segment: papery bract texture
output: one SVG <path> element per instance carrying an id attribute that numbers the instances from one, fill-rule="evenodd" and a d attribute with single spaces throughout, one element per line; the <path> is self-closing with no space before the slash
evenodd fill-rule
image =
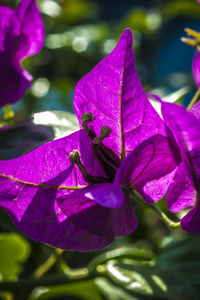
<path id="1" fill-rule="evenodd" d="M 0 108 L 6 104 L 12 104 L 19 100 L 23 95 L 26 89 L 30 87 L 30 81 L 32 78 L 30 74 L 20 66 L 22 60 L 27 57 L 36 54 L 42 47 L 44 39 L 44 29 L 41 17 L 37 6 L 35 0 L 22 0 L 16 10 L 13 10 L 6 6 L 0 6 L 0 26 L 1 30 L 0 35 L 0 63 L 1 69 L 0 82 Z"/>
<path id="2" fill-rule="evenodd" d="M 133 151 L 130 154 L 123 162 L 120 167 L 117 173 L 115 178 L 115 182 L 118 182 L 123 185 L 128 184 L 130 185 L 140 193 L 147 202 L 156 202 L 162 198 L 165 194 L 172 178 L 175 173 L 171 171 L 174 171 L 177 166 L 179 162 L 179 153 L 174 145 L 171 140 L 161 135 L 155 135 L 142 143 Z M 171 172 L 171 176 L 167 175 Z"/>
<path id="3" fill-rule="evenodd" d="M 13 160 L 0 162 L 0 203 L 5 209 L 19 229 L 35 240 L 63 249 L 84 251 L 101 249 L 113 242 L 115 236 L 129 234 L 135 230 L 137 224 L 128 195 L 124 190 L 124 186 L 134 188 L 149 202 L 156 202 L 164 195 L 179 161 L 176 147 L 171 134 L 161 119 L 152 107 L 143 90 L 136 73 L 132 45 L 132 34 L 130 30 L 125 30 L 113 52 L 109 55 L 78 83 L 76 88 L 74 104 L 80 122 L 82 114 L 90 111 L 97 119 L 84 125 L 83 129 L 67 137 L 46 144 L 19 158 Z M 110 136 L 100 141 L 98 139 L 99 131 L 102 126 L 108 126 L 112 131 Z M 72 160 L 74 153 L 79 156 L 79 163 Z M 31 52 L 23 50 L 24 55 Z M 90 181 L 86 180 L 90 176 Z M 93 139 L 97 138 L 97 142 Z"/>
<path id="4" fill-rule="evenodd" d="M 63 249 L 83 251 L 101 249 L 107 246 L 114 240 L 114 236 L 131 233 L 138 225 L 128 200 L 119 208 L 113 209 L 98 204 L 91 196 L 94 189 L 86 190 L 85 193 L 88 197 L 74 195 L 74 191 L 87 185 L 77 167 L 70 162 L 67 155 L 74 149 L 80 150 L 82 160 L 87 169 L 92 174 L 97 175 L 103 175 L 97 162 L 94 158 L 92 150 L 91 141 L 82 130 L 69 136 L 43 145 L 31 152 L 19 158 L 13 160 L 0 162 L 0 204 L 8 213 L 18 228 L 35 240 Z M 115 186 L 111 185 L 110 193 L 108 199 L 111 199 L 112 187 L 115 193 Z M 118 193 L 120 189 L 116 187 Z"/>
<path id="5" fill-rule="evenodd" d="M 195 103 L 190 110 L 190 114 L 191 112 L 200 122 L 200 101 L 199 101 Z"/>
<path id="6" fill-rule="evenodd" d="M 191 209 L 181 220 L 181 227 L 186 231 L 198 234 L 200 234 L 200 209 L 199 205 Z M 199 203 L 199 200 L 198 201 Z"/>
<path id="7" fill-rule="evenodd" d="M 133 37 L 130 29 L 126 29 L 122 34 L 117 45 L 112 52 L 79 81 L 75 89 L 74 105 L 77 116 L 81 126 L 81 115 L 90 110 L 96 118 L 91 124 L 97 135 L 101 127 L 105 125 L 113 129 L 108 139 L 105 139 L 105 145 L 110 148 L 122 159 L 135 149 L 139 144 L 153 135 L 160 134 L 167 137 L 169 133 L 164 123 L 150 103 L 142 87 L 136 71 L 133 49 L 132 48 Z M 148 187 L 149 197 L 155 199 L 152 201 L 159 201 L 159 196 L 164 194 L 172 178 L 173 174 L 168 174 L 165 179 L 160 178 L 158 183 Z"/>
<path id="8" fill-rule="evenodd" d="M 192 70 L 194 79 L 198 87 L 200 87 L 200 52 L 198 51 L 197 51 L 194 56 L 192 64 Z"/>
<path id="9" fill-rule="evenodd" d="M 186 111 L 184 107 L 179 105 L 166 103 L 162 103 L 162 111 L 163 117 L 167 124 L 170 128 L 174 135 L 181 154 L 182 162 L 177 170 L 172 182 L 169 188 L 167 195 L 167 201 L 170 211 L 177 212 L 187 207 L 194 206 L 199 208 L 199 203 L 200 173 L 200 123 L 193 112 Z M 195 226 L 192 225 L 193 220 L 192 216 L 193 214 L 192 212 L 195 211 L 195 217 L 198 209 L 196 208 L 189 213 L 188 217 L 184 216 L 184 229 L 185 231 L 188 225 L 188 232 Z M 200 223 L 199 225 L 199 233 L 200 231 Z M 182 226 L 182 220 L 181 223 Z"/>
<path id="10" fill-rule="evenodd" d="M 132 46 L 133 39 L 131 30 L 128 29 L 123 32 L 117 45 L 113 51 L 80 80 L 75 89 L 74 104 L 75 110 L 79 121 L 83 113 L 90 111 L 96 116 L 96 120 L 92 124 L 95 131 L 98 134 L 101 127 L 106 125 L 112 129 L 109 139 L 105 139 L 105 144 L 123 159 L 131 151 L 140 143 L 150 137 L 159 133 L 165 135 L 165 129 L 164 124 L 150 103 L 144 92 L 136 72 L 134 56 Z"/>

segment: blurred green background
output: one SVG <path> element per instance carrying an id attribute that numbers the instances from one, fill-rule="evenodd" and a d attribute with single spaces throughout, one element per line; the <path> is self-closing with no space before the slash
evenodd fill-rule
<path id="1" fill-rule="evenodd" d="M 34 77 L 32 88 L 25 95 L 23 100 L 14 105 L 14 110 L 17 111 L 17 116 L 25 115 L 44 110 L 56 110 L 73 111 L 73 91 L 78 80 L 100 61 L 103 57 L 111 52 L 123 30 L 128 27 L 132 29 L 134 34 L 134 47 L 136 58 L 137 71 L 145 89 L 160 88 L 164 94 L 172 92 L 184 86 L 190 86 L 192 92 L 195 87 L 191 75 L 191 63 L 194 50 L 180 41 L 181 37 L 185 35 L 184 28 L 189 27 L 199 30 L 200 7 L 196 0 L 135 0 L 113 1 L 101 0 L 97 1 L 75 0 L 38 0 L 45 26 L 46 36 L 43 49 L 37 56 L 31 57 L 22 64 Z M 15 1 L 11 1 L 14 5 Z"/>
<path id="2" fill-rule="evenodd" d="M 0 159 L 12 158 L 22 154 L 26 150 L 54 137 L 55 131 L 50 130 L 59 128 L 57 137 L 67 133 L 69 128 L 64 124 L 49 124 L 48 128 L 32 128 L 27 121 L 30 115 L 45 111 L 60 111 L 54 115 L 62 123 L 64 118 L 68 118 L 71 127 L 76 128 L 76 123 L 71 115 L 66 115 L 65 112 L 73 112 L 73 98 L 74 88 L 79 79 L 88 72 L 104 57 L 112 51 L 122 31 L 128 27 L 132 29 L 134 34 L 134 48 L 136 59 L 136 67 L 144 88 L 148 90 L 155 89 L 161 95 L 167 95 L 187 86 L 189 91 L 182 100 L 186 103 L 190 100 L 196 89 L 191 72 L 191 65 L 194 49 L 182 43 L 180 39 L 184 35 L 184 28 L 189 27 L 200 31 L 200 5 L 194 0 L 135 0 L 111 1 L 101 0 L 97 1 L 75 0 L 37 0 L 43 17 L 46 33 L 44 47 L 39 54 L 24 61 L 23 65 L 34 77 L 31 89 L 27 91 L 22 100 L 14 105 L 15 119 L 18 123 L 0 131 Z M 30 279 L 35 276 L 35 270 L 50 257 L 56 259 L 52 264 L 40 277 L 55 276 L 67 271 L 66 263 L 73 268 L 85 267 L 93 259 L 101 254 L 119 247 L 128 247 L 133 253 L 127 257 L 120 254 L 115 260 L 108 260 L 109 256 L 105 254 L 102 270 L 106 270 L 106 274 L 88 280 L 47 287 L 46 284 L 36 288 L 19 287 L 14 290 L 15 299 L 27 299 L 31 300 L 44 299 L 66 299 L 74 300 L 83 299 L 96 300 L 109 299 L 113 300 L 146 299 L 192 300 L 200 298 L 200 242 L 199 237 L 194 235 L 190 236 L 180 230 L 170 231 L 166 227 L 152 211 L 133 205 L 139 220 L 138 229 L 130 236 L 116 239 L 116 242 L 104 251 L 84 253 L 70 252 L 58 253 L 52 248 L 33 241 L 22 235 L 15 227 L 1 208 L 0 212 L 0 290 L 4 289 L 1 285 L 4 281 L 14 282 L 18 279 Z M 0 298 L 10 300 L 13 296 L 8 292 L 3 291 Z M 169 214 L 164 200 L 159 203 L 160 207 Z M 12 7 L 16 7 L 17 1 L 11 0 Z M 141 258 L 140 249 L 143 249 L 145 258 Z"/>

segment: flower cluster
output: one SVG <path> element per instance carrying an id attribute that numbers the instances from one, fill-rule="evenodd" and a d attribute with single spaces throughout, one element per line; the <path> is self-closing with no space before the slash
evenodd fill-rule
<path id="1" fill-rule="evenodd" d="M 101 249 L 112 243 L 115 237 L 132 233 L 137 228 L 137 221 L 132 208 L 130 198 L 134 191 L 140 194 L 147 203 L 154 203 L 160 200 L 167 192 L 167 203 L 170 210 L 175 213 L 189 207 L 193 207 L 181 221 L 182 228 L 187 231 L 200 233 L 200 198 L 199 194 L 200 186 L 200 107 L 198 102 L 189 112 L 182 106 L 161 101 L 163 120 L 159 116 L 150 103 L 142 87 L 136 72 L 132 43 L 132 30 L 126 29 L 122 34 L 116 48 L 79 81 L 75 89 L 74 102 L 74 107 L 80 126 L 80 130 L 66 137 L 46 143 L 21 157 L 12 160 L 0 162 L 0 204 L 7 212 L 18 228 L 33 239 L 63 249 L 83 251 Z M 22 58 L 34 54 L 40 49 L 43 33 L 41 21 L 34 1 L 26 1 L 22 0 L 16 13 L 5 7 L 1 8 L 15 16 L 4 21 L 1 14 L 1 25 L 5 23 L 2 41 L 2 55 L 6 55 L 5 50 L 8 46 L 12 54 L 8 58 L 7 63 L 18 70 L 17 78 L 28 79 L 19 65 Z M 31 34 L 31 23 L 25 23 L 31 20 L 26 16 L 33 13 L 40 29 L 37 37 Z M 22 20 L 24 25 L 15 31 L 13 26 Z M 10 96 L 10 102 L 17 101 Z M 29 3 L 29 8 L 25 7 L 25 3 Z"/>

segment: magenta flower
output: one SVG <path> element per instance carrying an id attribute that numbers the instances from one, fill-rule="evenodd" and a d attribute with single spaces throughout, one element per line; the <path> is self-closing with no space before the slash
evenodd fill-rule
<path id="1" fill-rule="evenodd" d="M 30 87 L 30 80 L 33 78 L 21 67 L 21 63 L 24 58 L 34 55 L 41 49 L 44 39 L 44 29 L 41 17 L 37 6 L 35 0 L 22 0 L 15 11 L 6 6 L 0 6 L 0 63 L 1 70 L 0 81 L 0 107 L 5 105 L 14 103 L 22 97 L 26 89 Z"/>
<path id="2" fill-rule="evenodd" d="M 200 233 L 200 199 L 199 195 L 200 187 L 200 115 L 200 102 L 193 106 L 192 111 L 187 111 L 184 107 L 179 105 L 166 103 L 162 102 L 162 113 L 165 121 L 170 128 L 176 138 L 177 144 L 180 150 L 182 161 L 177 170 L 167 193 L 167 203 L 169 208 L 172 212 L 176 213 L 188 207 L 193 207 L 181 220 L 181 225 L 184 230 L 195 233 Z"/>
<path id="3" fill-rule="evenodd" d="M 0 203 L 8 213 L 18 228 L 33 239 L 63 249 L 83 251 L 101 249 L 113 242 L 115 236 L 127 235 L 134 231 L 137 225 L 137 221 L 131 206 L 129 195 L 132 189 L 136 189 L 149 202 L 157 201 L 165 194 L 177 164 L 177 153 L 162 121 L 149 102 L 142 88 L 136 72 L 132 47 L 132 32 L 125 29 L 115 49 L 77 84 L 74 99 L 75 109 L 82 129 L 64 138 L 50 142 L 19 158 L 0 162 Z"/>
<path id="4" fill-rule="evenodd" d="M 198 87 L 200 87 L 200 52 L 198 51 L 196 51 L 193 59 L 192 66 L 192 70 L 194 79 Z"/>

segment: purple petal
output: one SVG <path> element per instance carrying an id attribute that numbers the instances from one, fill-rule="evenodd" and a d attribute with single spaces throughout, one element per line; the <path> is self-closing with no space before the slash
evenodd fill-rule
<path id="1" fill-rule="evenodd" d="M 190 206 L 194 206 L 194 205 L 196 194 L 195 188 L 193 187 L 193 183 L 190 176 L 188 175 L 188 171 L 186 170 L 184 162 L 182 162 L 180 166 L 179 166 L 171 183 L 168 190 L 166 198 L 167 202 L 167 205 L 172 212 L 176 213 Z"/>
<path id="2" fill-rule="evenodd" d="M 68 159 L 68 153 L 75 149 L 79 150 L 81 154 L 81 159 L 90 174 L 101 176 L 98 164 L 94 159 L 92 150 L 91 141 L 83 131 L 79 131 L 67 137 L 47 143 L 19 158 L 8 161 L 0 161 L 0 204 L 7 212 L 13 221 L 19 229 L 32 238 L 38 241 L 49 244 L 53 246 L 65 249 L 83 250 L 103 248 L 112 242 L 113 237 L 108 237 L 103 238 L 88 232 L 84 229 L 76 226 L 62 212 L 57 202 L 58 198 L 70 194 L 73 190 L 87 185 L 79 171 Z"/>
<path id="3" fill-rule="evenodd" d="M 41 16 L 39 11 L 35 0 L 22 0 L 16 10 L 16 16 L 20 22 L 20 30 L 19 34 L 17 38 L 16 53 L 15 51 L 14 61 L 19 63 L 26 57 L 34 55 L 39 52 L 42 47 L 44 40 L 44 27 Z"/>
<path id="4" fill-rule="evenodd" d="M 192 64 L 192 70 L 194 79 L 198 87 L 200 87 L 200 52 L 197 51 L 194 56 Z"/>
<path id="5" fill-rule="evenodd" d="M 200 209 L 199 205 L 198 205 L 193 208 L 182 218 L 181 222 L 181 226 L 183 230 L 194 233 L 200 234 Z"/>
<path id="6" fill-rule="evenodd" d="M 170 211 L 176 212 L 189 206 L 194 205 L 195 201 L 196 195 L 199 189 L 200 171 L 200 124 L 198 119 L 194 115 L 194 111 L 193 113 L 189 112 L 182 106 L 174 104 L 164 103 L 162 105 L 162 111 L 163 117 L 167 124 L 170 128 L 173 133 L 179 147 L 181 153 L 181 157 L 183 161 L 178 170 L 170 186 L 169 191 L 167 197 L 167 201 Z"/>
<path id="7" fill-rule="evenodd" d="M 200 101 L 199 101 L 195 103 L 190 110 L 190 114 L 191 112 L 200 122 Z"/>
<path id="8" fill-rule="evenodd" d="M 35 0 L 21 0 L 20 4 L 15 11 L 5 6 L 0 6 L 0 26 L 1 30 L 0 35 L 0 51 L 6 51 L 8 56 L 10 55 L 15 63 L 18 64 L 25 58 L 29 56 L 33 55 L 39 52 L 43 44 L 44 40 L 44 28 L 41 16 L 40 14 Z"/>
<path id="9" fill-rule="evenodd" d="M 100 204 L 101 206 L 113 208 L 117 208 L 121 206 L 123 204 L 124 200 L 124 196 L 119 185 L 108 183 L 101 183 L 99 184 L 94 184 L 87 187 L 83 189 L 76 191 L 71 194 L 70 193 L 70 198 L 74 198 L 75 200 L 73 201 L 79 201 L 75 199 L 84 198 L 85 198 L 93 202 Z"/>
<path id="10" fill-rule="evenodd" d="M 104 236 L 113 237 L 112 231 L 110 226 L 111 220 L 110 209 L 104 207 L 98 204 L 92 200 L 88 197 L 80 193 L 75 192 L 66 197 L 62 197 L 58 200 L 58 204 L 65 216 L 70 219 L 72 223 L 81 228 L 89 232 L 103 237 Z"/>
<path id="11" fill-rule="evenodd" d="M 10 8 L 6 6 L 0 6 L 0 29 L 1 27 L 0 34 L 0 51 L 6 51 L 8 55 L 11 55 L 15 44 L 17 33 L 18 35 L 19 22 L 15 16 L 14 11 Z"/>
<path id="12" fill-rule="evenodd" d="M 109 238 L 114 238 L 114 236 L 125 235 L 129 234 L 133 232 L 137 226 L 137 221 L 133 213 L 133 210 L 129 199 L 126 199 L 124 203 L 121 207 L 116 209 L 104 207 L 98 204 L 93 200 L 88 197 L 88 193 L 80 193 L 78 191 L 73 193 L 66 197 L 62 197 L 57 201 L 63 213 L 69 218 L 72 223 L 78 227 L 82 228 L 90 233 L 97 235 L 102 237 L 102 239 Z M 100 245 L 97 249 L 101 249 Z M 86 188 L 82 190 L 88 190 Z"/>
<path id="13" fill-rule="evenodd" d="M 123 32 L 119 41 L 114 50 L 86 75 L 80 80 L 75 89 L 74 104 L 75 110 L 79 120 L 83 113 L 90 111 L 96 116 L 96 120 L 92 122 L 91 126 L 94 126 L 97 135 L 101 127 L 106 125 L 113 130 L 109 138 L 105 139 L 105 144 L 123 158 L 130 151 L 144 140 L 156 134 L 161 133 L 165 136 L 165 129 L 162 121 L 151 105 L 144 92 L 136 72 L 133 50 L 132 49 L 132 33 L 129 28 Z"/>
<path id="14" fill-rule="evenodd" d="M 112 229 L 114 237 L 115 236 L 119 236 L 128 235 L 132 233 L 137 227 L 138 223 L 133 211 L 133 208 L 131 202 L 129 198 L 125 196 L 125 198 L 124 203 L 120 207 L 115 209 L 111 209 Z"/>
<path id="15" fill-rule="evenodd" d="M 200 176 L 200 134 L 199 136 L 200 128 L 200 123 L 197 118 L 193 116 L 193 114 L 186 110 L 183 106 L 175 104 L 163 103 L 162 106 L 162 111 L 163 117 L 168 126 L 171 130 L 176 140 L 180 150 L 182 158 L 188 171 L 191 181 L 193 180 L 193 186 L 197 185 L 197 182 L 199 182 Z"/>
<path id="16" fill-rule="evenodd" d="M 131 184 L 132 187 L 140 192 L 146 201 L 150 202 L 154 201 L 155 202 L 162 198 L 166 192 L 171 180 L 173 175 L 172 171 L 176 168 L 179 161 L 178 156 L 177 150 L 169 139 L 163 136 L 159 135 L 155 135 L 147 140 L 141 144 L 133 151 L 130 154 L 123 162 L 120 167 L 116 175 L 115 180 L 116 184 L 118 182 L 124 185 Z"/>
<path id="17" fill-rule="evenodd" d="M 2 52 L 0 52 L 0 64 L 1 68 L 0 79 L 0 107 L 2 107 L 7 104 L 11 104 L 14 103 L 20 99 L 23 95 L 26 90 L 30 87 L 30 83 L 23 74 L 23 72 L 21 68 L 16 66 L 8 57 L 7 55 Z"/>

